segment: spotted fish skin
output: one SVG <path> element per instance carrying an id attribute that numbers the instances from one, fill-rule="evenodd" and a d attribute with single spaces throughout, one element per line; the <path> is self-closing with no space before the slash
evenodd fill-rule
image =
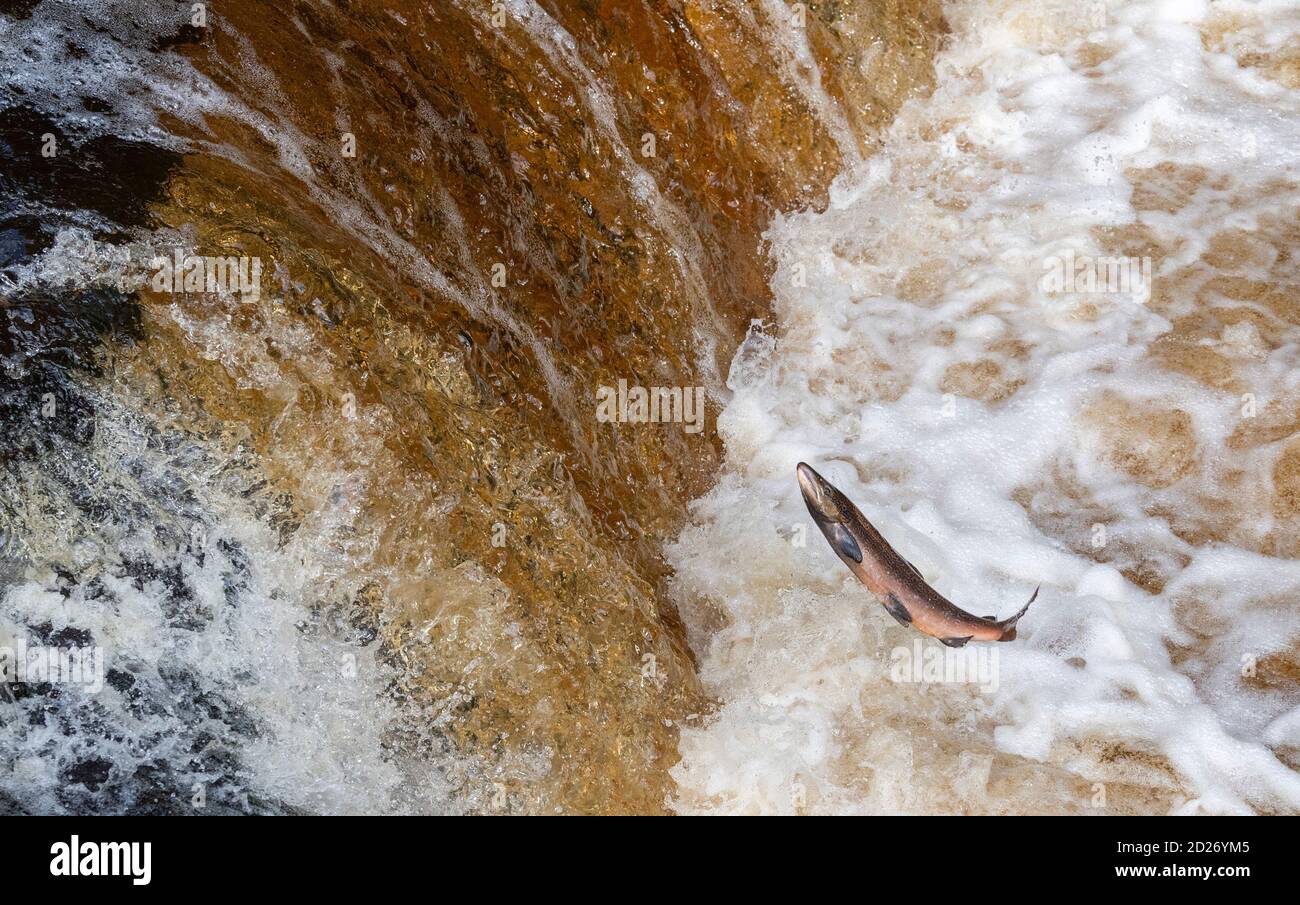
<path id="1" fill-rule="evenodd" d="M 1009 641 L 1016 639 L 1016 624 L 1037 597 L 1037 589 L 1019 612 L 1004 620 L 975 616 L 957 607 L 930 586 L 915 567 L 894 549 L 846 496 L 805 463 L 800 462 L 796 471 L 798 482 L 810 515 L 838 557 L 881 602 L 885 609 L 903 626 L 909 625 L 951 647 L 961 647 L 970 641 Z"/>

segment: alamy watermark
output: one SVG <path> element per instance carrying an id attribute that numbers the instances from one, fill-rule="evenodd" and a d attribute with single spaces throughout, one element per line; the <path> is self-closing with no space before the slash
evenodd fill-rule
<path id="1" fill-rule="evenodd" d="M 148 885 L 151 880 L 151 842 L 109 842 L 81 841 L 78 835 L 71 835 L 69 842 L 56 842 L 50 848 L 51 860 L 49 869 L 52 876 L 127 876 L 132 878 L 132 884 L 138 886 Z"/>
<path id="2" fill-rule="evenodd" d="M 1152 266 L 1151 257 L 1077 255 L 1071 250 L 1059 256 L 1053 255 L 1043 260 L 1043 273 L 1039 282 L 1040 289 L 1049 294 L 1071 294 L 1075 293 L 1128 295 L 1136 303 L 1145 304 L 1151 297 Z"/>
<path id="3" fill-rule="evenodd" d="M 260 257 L 187 255 L 175 248 L 171 257 L 158 256 L 152 259 L 151 266 L 156 269 L 150 284 L 156 292 L 177 294 L 181 293 L 237 296 L 243 303 L 256 303 L 260 298 L 262 263 Z"/>
<path id="4" fill-rule="evenodd" d="M 999 686 L 999 653 L 996 647 L 982 644 L 957 648 L 925 643 L 920 639 L 915 639 L 911 647 L 897 646 L 891 650 L 890 679 L 899 684 L 976 684 L 982 693 L 994 694 Z"/>
<path id="5" fill-rule="evenodd" d="M 22 639 L 18 639 L 14 647 L 0 645 L 0 684 L 14 683 L 44 683 L 82 685 L 90 694 L 97 694 L 104 687 L 104 653 L 101 647 L 56 647 L 35 645 L 30 646 Z"/>
<path id="6" fill-rule="evenodd" d="M 687 434 L 699 433 L 704 427 L 704 387 L 652 387 L 630 386 L 625 379 L 619 379 L 617 387 L 601 386 L 596 391 L 596 417 L 600 423 L 680 423 Z"/>

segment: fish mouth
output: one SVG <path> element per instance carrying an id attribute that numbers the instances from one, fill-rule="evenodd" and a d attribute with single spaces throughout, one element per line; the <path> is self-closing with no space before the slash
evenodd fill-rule
<path id="1" fill-rule="evenodd" d="M 833 487 L 809 465 L 800 461 L 796 470 L 798 482 L 805 502 L 810 512 L 820 523 L 838 523 L 840 516 L 838 507 L 835 502 Z"/>

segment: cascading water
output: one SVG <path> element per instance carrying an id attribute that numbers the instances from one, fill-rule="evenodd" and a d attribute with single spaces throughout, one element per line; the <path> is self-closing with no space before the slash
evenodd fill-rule
<path id="1" fill-rule="evenodd" d="M 1297 810 L 1297 461 L 1294 432 L 1297 17 L 1282 3 L 787 2 L 738 0 L 194 3 L 28 0 L 0 7 L 0 647 L 98 651 L 103 683 L 16 681 L 0 689 L 0 810 L 17 813 L 487 813 Z M 823 469 L 959 605 L 1004 615 L 1041 581 L 1043 593 L 984 685 L 898 681 L 895 652 L 914 643 L 806 532 L 792 469 L 803 458 Z M 701 390 L 704 430 L 599 417 L 601 392 L 624 385 Z M 1059 281 L 1053 266 L 1150 259 L 1129 296 Z M 172 279 L 188 260 L 226 268 L 212 284 Z"/>
<path id="2" fill-rule="evenodd" d="M 930 4 L 913 13 L 863 3 L 796 20 L 778 4 L 754 3 L 153 3 L 45 1 L 0 6 L 0 97 L 4 345 L 0 607 L 5 642 L 103 653 L 104 687 L 28 680 L 0 705 L 0 793 L 12 812 L 655 812 L 667 808 L 679 726 L 710 711 L 667 588 L 662 548 L 684 522 L 684 502 L 708 490 L 719 458 L 715 422 L 731 351 L 768 300 L 758 236 L 774 212 L 818 201 L 842 161 L 860 158 L 909 92 L 924 89 L 942 20 Z M 597 392 L 619 384 L 702 389 L 705 431 L 597 420 Z M 232 278 L 186 283 L 189 261 Z"/>

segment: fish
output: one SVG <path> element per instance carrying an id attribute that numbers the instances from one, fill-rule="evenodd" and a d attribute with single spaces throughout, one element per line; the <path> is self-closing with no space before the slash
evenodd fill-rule
<path id="1" fill-rule="evenodd" d="M 1035 589 L 1029 600 L 1016 614 L 999 621 L 995 616 L 975 616 L 959 608 L 940 594 L 925 581 L 918 569 L 896 551 L 848 498 L 810 466 L 800 461 L 796 470 L 799 486 L 811 516 L 836 554 L 899 623 L 936 638 L 949 647 L 959 648 L 971 641 L 1006 642 L 1017 638 L 1016 625 L 1035 600 L 1041 587 Z"/>

